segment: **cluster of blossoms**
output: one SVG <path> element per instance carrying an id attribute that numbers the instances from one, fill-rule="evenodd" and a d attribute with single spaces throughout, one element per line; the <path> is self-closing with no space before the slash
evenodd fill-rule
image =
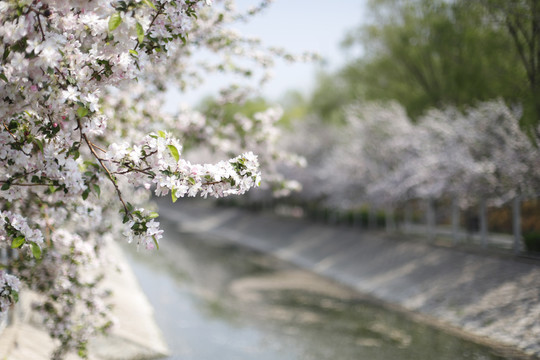
<path id="1" fill-rule="evenodd" d="M 362 103 L 348 108 L 347 123 L 340 128 L 329 130 L 328 126 L 305 122 L 301 130 L 312 138 L 329 139 L 319 147 L 329 150 L 321 154 L 319 149 L 308 149 L 303 154 L 308 158 L 310 165 L 302 181 L 308 197 L 322 199 L 332 206 L 344 208 L 354 208 L 363 204 L 386 208 L 392 208 L 411 199 L 432 199 L 449 198 L 459 200 L 460 205 L 466 208 L 487 200 L 495 205 L 501 205 L 518 196 L 536 195 L 540 180 L 540 151 L 519 127 L 520 110 L 507 107 L 502 101 L 488 101 L 462 112 L 452 107 L 430 110 L 415 123 L 409 119 L 403 107 L 396 103 Z"/>
<path id="2" fill-rule="evenodd" d="M 4 313 L 17 297 L 19 282 L 42 295 L 35 307 L 40 310 L 52 337 L 58 340 L 57 359 L 72 349 L 85 356 L 88 337 L 111 327 L 110 313 L 99 290 L 99 262 L 103 257 L 103 246 L 119 233 L 148 249 L 158 247 L 162 235 L 156 213 L 138 206 L 147 202 L 153 189 L 156 196 L 170 195 L 173 201 L 185 196 L 219 197 L 244 193 L 262 182 L 259 162 L 276 176 L 275 122 L 279 114 L 269 112 L 251 119 L 237 119 L 243 130 L 196 112 L 181 111 L 176 116 L 162 112 L 160 99 L 169 85 L 182 89 L 202 79 L 201 72 L 225 70 L 250 76 L 253 71 L 233 64 L 232 55 L 252 59 L 255 66 L 270 67 L 273 56 L 290 57 L 280 49 L 260 50 L 256 40 L 243 37 L 227 28 L 228 24 L 241 21 L 265 8 L 267 1 L 245 13 L 236 11 L 232 0 L 218 2 L 211 8 L 209 0 L 117 0 L 8 0 L 0 3 L 0 250 L 11 257 L 0 265 L 0 313 Z M 186 147 L 194 149 L 199 148 L 219 149 L 231 159 L 212 164 L 192 164 L 181 153 Z M 223 63 L 213 66 L 192 61 L 196 49 L 205 49 L 223 56 Z M 225 91 L 222 98 L 236 101 L 243 92 Z M 263 151 L 260 159 L 248 150 Z"/>
<path id="3" fill-rule="evenodd" d="M 0 311 L 4 312 L 10 307 L 13 302 L 18 300 L 18 293 L 20 286 L 20 282 L 18 278 L 14 276 L 9 274 L 2 270 L 0 270 Z"/>
<path id="4" fill-rule="evenodd" d="M 223 109 L 230 104 L 225 96 L 217 99 L 215 109 L 204 113 L 180 104 L 178 110 L 172 114 L 164 110 L 162 99 L 144 97 L 144 88 L 139 85 L 131 88 L 129 93 L 125 92 L 118 96 L 105 98 L 103 104 L 103 112 L 118 119 L 114 124 L 110 124 L 109 129 L 115 132 L 140 137 L 142 133 L 151 130 L 158 134 L 162 133 L 155 124 L 168 128 L 167 136 L 179 139 L 183 145 L 173 145 L 178 151 L 182 151 L 193 160 L 205 162 L 234 157 L 238 154 L 253 152 L 258 153 L 258 161 L 265 174 L 262 187 L 271 190 L 275 196 L 284 195 L 299 188 L 299 183 L 285 178 L 282 173 L 282 166 L 290 167 L 305 166 L 305 159 L 291 152 L 284 151 L 279 142 L 283 132 L 278 123 L 284 112 L 278 107 L 272 107 L 249 116 L 238 113 L 228 118 Z M 205 165 L 201 170 L 206 172 L 213 168 L 217 171 L 224 171 L 228 161 L 221 161 L 219 166 Z M 127 143 L 109 150 L 115 154 L 127 154 Z M 136 146 L 130 156 L 140 157 L 140 146 Z M 210 192 L 204 191 L 203 195 L 216 195 L 211 192 L 221 187 L 212 186 Z M 147 118 L 159 119 L 158 122 L 148 123 Z M 245 165 L 252 163 L 252 156 L 245 155 L 249 161 Z M 236 193 L 229 188 L 225 194 Z M 183 162 L 187 166 L 198 166 Z"/>

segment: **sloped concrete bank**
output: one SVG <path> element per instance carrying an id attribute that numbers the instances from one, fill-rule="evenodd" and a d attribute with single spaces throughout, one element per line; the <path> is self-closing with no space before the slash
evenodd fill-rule
<path id="1" fill-rule="evenodd" d="M 367 232 L 356 229 L 332 227 L 300 220 L 280 217 L 269 214 L 251 213 L 245 210 L 233 208 L 217 208 L 208 202 L 179 202 L 173 205 L 166 202 L 160 202 L 161 216 L 177 222 L 181 231 L 198 233 L 211 238 L 235 242 L 270 254 L 352 287 L 360 293 L 382 302 L 388 306 L 408 313 L 412 316 L 472 339 L 496 347 L 510 358 L 540 358 L 540 261 L 507 256 L 503 257 L 435 246 L 417 241 L 406 241 L 383 233 Z"/>
<path id="2" fill-rule="evenodd" d="M 113 315 L 118 320 L 110 335 L 91 339 L 89 343 L 89 360 L 146 360 L 163 358 L 169 354 L 168 347 L 154 319 L 154 311 L 139 285 L 118 244 L 112 243 L 107 245 L 107 252 L 114 262 L 109 264 L 105 272 L 106 276 L 103 284 L 105 288 L 114 290 L 110 302 L 114 306 Z M 0 359 L 15 360 L 45 360 L 49 359 L 57 344 L 49 336 L 42 324 L 42 319 L 31 308 L 31 303 L 36 295 L 29 291 L 22 290 L 20 301 L 15 308 L 13 323 L 6 328 L 0 335 Z M 75 353 L 71 353 L 66 356 L 66 360 L 81 359 Z"/>

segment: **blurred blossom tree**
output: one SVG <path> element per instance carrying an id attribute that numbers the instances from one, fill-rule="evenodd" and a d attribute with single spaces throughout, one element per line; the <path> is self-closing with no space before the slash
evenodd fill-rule
<path id="1" fill-rule="evenodd" d="M 316 132 L 322 136 L 321 146 L 291 147 L 307 158 L 310 165 L 302 177 L 303 187 L 310 190 L 305 196 L 312 200 L 323 197 L 328 205 L 341 208 L 356 208 L 363 203 L 390 209 L 411 199 L 459 199 L 461 207 L 467 208 L 486 200 L 497 206 L 506 203 L 518 196 L 534 196 L 540 184 L 540 150 L 533 145 L 518 125 L 521 112 L 507 107 L 502 100 L 480 103 L 463 111 L 456 108 L 432 109 L 413 123 L 407 115 L 404 108 L 397 103 L 377 103 L 361 102 L 347 109 L 347 122 L 340 127 L 318 126 L 312 124 L 301 125 L 310 140 Z"/>
<path id="2" fill-rule="evenodd" d="M 539 51 L 540 47 L 540 2 L 536 0 L 451 0 L 369 0 L 369 22 L 350 32 L 343 42 L 345 49 L 353 50 L 356 58 L 334 74 L 319 73 L 317 86 L 308 103 L 310 111 L 305 120 L 295 124 L 297 133 L 302 133 L 306 139 L 301 147 L 296 139 L 288 139 L 288 146 L 306 157 L 310 165 L 306 171 L 298 175 L 304 187 L 303 196 L 312 201 L 324 200 L 327 205 L 340 208 L 356 208 L 366 203 L 380 207 L 390 208 L 408 199 L 431 200 L 445 198 L 464 208 L 491 204 L 500 205 L 514 199 L 514 205 L 521 195 L 534 195 L 539 185 L 539 151 L 530 143 L 540 135 Z"/>
<path id="3" fill-rule="evenodd" d="M 268 69 L 276 56 L 294 60 L 293 56 L 280 49 L 264 48 L 257 39 L 242 36 L 227 26 L 238 21 L 244 21 L 266 7 L 270 1 L 262 1 L 258 6 L 244 12 L 237 10 L 233 1 L 197 0 L 142 0 L 114 1 L 15 0 L 0 2 L 0 247 L 3 256 L 0 271 L 0 315 L 4 316 L 23 285 L 42 295 L 35 307 L 42 312 L 46 326 L 59 345 L 52 358 L 61 358 L 69 351 L 76 350 L 81 357 L 87 357 L 87 342 L 90 337 L 111 327 L 112 322 L 103 291 L 98 289 L 100 264 L 107 255 L 102 246 L 121 234 L 147 249 L 158 248 L 162 232 L 156 219 L 158 213 L 139 207 L 150 199 L 152 188 L 157 196 L 170 195 L 173 201 L 185 196 L 219 197 L 243 193 L 261 183 L 260 160 L 271 170 L 281 158 L 274 142 L 279 133 L 274 125 L 281 115 L 280 110 L 272 109 L 230 116 L 223 123 L 221 111 L 205 114 L 182 107 L 175 115 L 161 111 L 167 87 L 183 89 L 196 86 L 209 71 L 228 71 L 248 77 L 255 76 L 257 68 Z M 212 164 L 193 164 L 183 156 L 183 144 L 218 149 L 231 158 Z M 243 101 L 253 90 L 234 86 L 223 91 L 216 104 L 227 108 L 226 104 Z M 250 148 L 263 151 L 260 159 L 250 152 Z M 212 57 L 197 56 L 200 52 L 216 54 Z M 259 80 L 263 83 L 267 75 L 263 73 Z"/>

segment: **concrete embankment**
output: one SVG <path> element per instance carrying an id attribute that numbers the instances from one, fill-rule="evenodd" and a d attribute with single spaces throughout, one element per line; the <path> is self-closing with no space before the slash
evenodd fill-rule
<path id="1" fill-rule="evenodd" d="M 168 354 L 168 348 L 154 319 L 152 307 L 139 286 L 137 281 L 118 245 L 113 243 L 108 245 L 106 253 L 114 260 L 104 272 L 106 276 L 102 286 L 113 291 L 110 303 L 114 306 L 113 311 L 117 323 L 109 335 L 92 339 L 89 344 L 89 360 L 137 360 L 162 358 Z M 31 302 L 36 295 L 29 291 L 22 291 L 20 301 L 15 308 L 12 322 L 0 335 L 0 359 L 17 360 L 48 360 L 57 344 L 51 339 L 41 323 L 39 316 L 31 310 Z M 81 359 L 75 354 L 69 354 L 66 359 Z"/>
<path id="2" fill-rule="evenodd" d="M 161 216 L 177 221 L 182 231 L 199 233 L 207 237 L 235 242 L 273 255 L 347 285 L 358 291 L 399 310 L 407 312 L 420 319 L 483 343 L 493 345 L 506 352 L 508 358 L 523 358 L 525 353 L 537 358 L 540 354 L 540 261 L 510 256 L 498 256 L 454 248 L 446 248 L 379 232 L 369 232 L 349 228 L 331 227 L 302 220 L 279 217 L 271 214 L 258 214 L 235 208 L 217 208 L 208 203 L 180 201 L 173 205 L 161 201 Z"/>

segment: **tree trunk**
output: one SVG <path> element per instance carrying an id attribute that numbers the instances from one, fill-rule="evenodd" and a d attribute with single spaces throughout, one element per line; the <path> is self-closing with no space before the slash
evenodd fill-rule
<path id="1" fill-rule="evenodd" d="M 487 236 L 487 226 L 488 228 L 487 219 L 487 211 L 486 200 L 482 198 L 480 201 L 479 213 L 480 225 L 480 232 L 481 246 L 484 248 L 488 247 L 487 246 L 488 241 Z"/>
<path id="2" fill-rule="evenodd" d="M 371 231 L 372 230 L 376 228 L 376 217 L 375 208 L 372 206 L 369 207 L 368 218 L 368 227 Z"/>
<path id="3" fill-rule="evenodd" d="M 430 241 L 433 241 L 435 238 L 436 215 L 435 212 L 435 203 L 434 199 L 430 198 L 427 202 L 427 207 L 426 216 L 428 231 L 428 237 Z"/>
<path id="4" fill-rule="evenodd" d="M 452 201 L 452 236 L 453 244 L 456 245 L 459 241 L 460 220 L 459 217 L 460 216 L 459 211 L 459 207 L 457 198 L 454 197 Z"/>
<path id="5" fill-rule="evenodd" d="M 403 210 L 404 212 L 404 227 L 405 231 L 410 231 L 411 226 L 412 222 L 412 211 L 410 203 L 406 203 Z"/>
<path id="6" fill-rule="evenodd" d="M 396 229 L 395 216 L 395 212 L 393 207 L 388 206 L 386 210 L 385 219 L 385 224 L 387 233 L 388 232 L 394 232 Z"/>

